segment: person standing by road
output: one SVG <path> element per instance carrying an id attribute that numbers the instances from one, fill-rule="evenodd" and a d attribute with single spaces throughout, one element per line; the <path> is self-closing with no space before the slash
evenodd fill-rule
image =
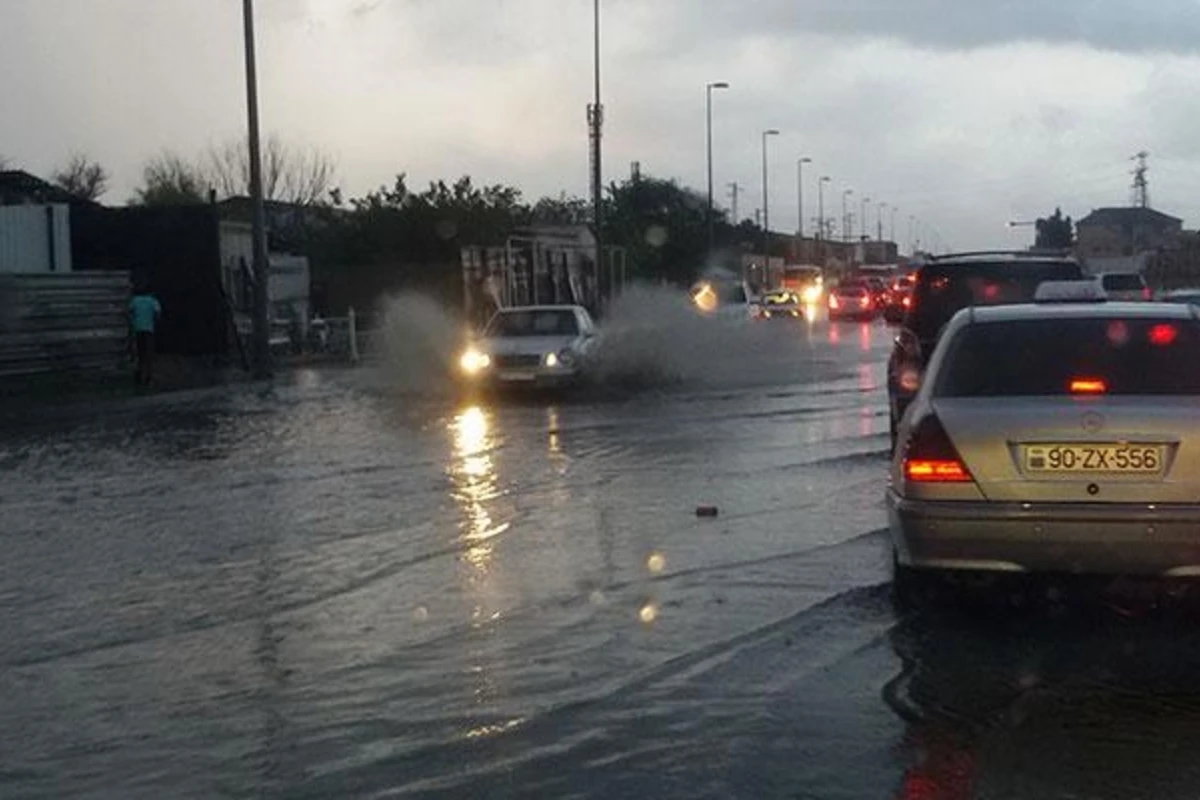
<path id="1" fill-rule="evenodd" d="M 144 284 L 139 284 L 135 289 L 129 304 L 130 327 L 133 335 L 136 358 L 135 386 L 149 386 L 152 379 L 155 348 L 155 332 L 162 309 L 158 300 Z"/>

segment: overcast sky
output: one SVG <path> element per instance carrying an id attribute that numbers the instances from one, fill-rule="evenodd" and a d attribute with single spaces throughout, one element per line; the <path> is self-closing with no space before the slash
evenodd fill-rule
<path id="1" fill-rule="evenodd" d="M 797 224 L 796 159 L 813 157 L 805 172 L 806 229 L 817 212 L 817 177 L 830 175 L 825 212 L 840 217 L 843 188 L 872 197 L 871 228 L 875 228 L 878 200 L 899 207 L 895 233 L 904 242 L 912 213 L 954 248 L 1024 245 L 1029 229 L 1007 230 L 1008 219 L 1031 219 L 1059 205 L 1076 219 L 1097 206 L 1128 204 L 1132 154 L 1151 151 L 1151 204 L 1200 227 L 1200 87 L 1200 3 L 1195 0 L 660 0 L 602 0 L 606 180 L 623 178 L 636 159 L 645 171 L 704 189 L 704 84 L 724 79 L 732 88 L 714 96 L 717 201 L 727 206 L 730 180 L 746 188 L 738 210 L 749 217 L 761 203 L 761 130 L 781 129 L 770 145 L 772 228 L 793 232 Z M 353 197 L 406 171 L 414 183 L 469 173 L 479 182 L 511 182 L 529 197 L 587 190 L 586 106 L 591 94 L 591 0 L 258 0 L 262 125 L 293 143 L 321 146 L 336 157 L 340 186 Z M 92 155 L 115 175 L 107 202 L 122 203 L 133 193 L 145 159 L 166 147 L 189 155 L 244 132 L 244 90 L 239 0 L 0 0 L 0 153 L 16 165 L 44 175 L 75 150 Z"/>

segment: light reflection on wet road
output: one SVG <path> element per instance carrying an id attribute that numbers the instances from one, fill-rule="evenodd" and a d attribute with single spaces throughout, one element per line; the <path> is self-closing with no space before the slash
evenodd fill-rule
<path id="1" fill-rule="evenodd" d="M 817 324 L 761 340 L 725 380 L 606 399 L 461 405 L 393 394 L 367 370 L 310 372 L 266 397 L 247 390 L 155 402 L 97 421 L 6 432 L 0 441 L 5 557 L 0 564 L 0 692 L 6 723 L 0 737 L 0 795 L 7 797 L 912 797 L 1185 797 L 1196 781 L 1200 696 L 1195 688 L 1200 640 L 1178 624 L 1093 618 L 969 620 L 932 612 L 898 619 L 890 605 L 882 501 L 888 432 L 882 368 L 890 338 L 883 326 Z M 719 506 L 717 519 L 696 518 L 699 503 Z"/>

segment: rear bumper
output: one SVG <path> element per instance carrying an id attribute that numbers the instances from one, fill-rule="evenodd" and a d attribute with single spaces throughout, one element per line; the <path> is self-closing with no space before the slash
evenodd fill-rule
<path id="1" fill-rule="evenodd" d="M 900 564 L 932 569 L 1149 575 L 1200 577 L 1200 505 L 1094 504 L 1041 504 L 926 501 L 904 499 L 891 489 L 887 499 L 890 526 Z"/>

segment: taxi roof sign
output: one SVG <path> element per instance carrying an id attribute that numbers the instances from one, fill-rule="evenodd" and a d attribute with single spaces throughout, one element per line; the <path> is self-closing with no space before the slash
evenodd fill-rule
<path id="1" fill-rule="evenodd" d="M 1035 292 L 1034 303 L 1089 303 L 1104 302 L 1108 299 L 1106 293 L 1098 281 L 1091 279 L 1083 280 L 1059 281 L 1045 281 L 1039 284 Z"/>

